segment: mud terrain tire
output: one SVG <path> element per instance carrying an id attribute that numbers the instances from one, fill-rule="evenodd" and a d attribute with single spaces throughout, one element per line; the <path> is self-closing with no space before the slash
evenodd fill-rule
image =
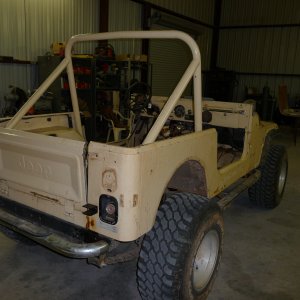
<path id="1" fill-rule="evenodd" d="M 266 154 L 265 158 L 263 159 L 259 168 L 261 172 L 261 177 L 253 186 L 249 188 L 249 197 L 251 202 L 256 205 L 266 208 L 274 208 L 280 204 L 285 187 L 287 177 L 288 167 L 288 162 L 287 155 L 286 151 L 284 147 L 280 145 L 272 145 Z"/>
<path id="2" fill-rule="evenodd" d="M 137 278 L 139 291 L 141 295 L 142 299 L 181 299 L 206 299 L 209 292 L 215 279 L 221 256 L 223 239 L 223 218 L 220 208 L 216 205 L 209 204 L 206 198 L 191 194 L 182 193 L 168 196 L 159 209 L 154 226 L 150 232 L 146 234 L 142 244 L 138 265 Z"/>

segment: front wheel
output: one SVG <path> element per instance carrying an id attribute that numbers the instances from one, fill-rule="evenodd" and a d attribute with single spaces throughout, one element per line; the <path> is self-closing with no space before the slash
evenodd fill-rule
<path id="1" fill-rule="evenodd" d="M 265 208 L 274 208 L 279 205 L 281 201 L 285 187 L 287 178 L 288 168 L 288 160 L 286 151 L 284 147 L 280 145 L 274 145 L 270 147 L 270 148 L 258 169 L 261 171 L 261 177 L 253 186 L 249 188 L 249 197 L 251 202 Z"/>
<path id="2" fill-rule="evenodd" d="M 223 235 L 223 219 L 220 208 L 216 205 L 209 204 L 206 198 L 186 193 L 169 195 L 159 209 L 154 227 L 145 237 L 141 249 L 138 264 L 137 278 L 139 291 L 143 299 L 206 299 L 214 281 L 220 261 L 222 249 Z"/>

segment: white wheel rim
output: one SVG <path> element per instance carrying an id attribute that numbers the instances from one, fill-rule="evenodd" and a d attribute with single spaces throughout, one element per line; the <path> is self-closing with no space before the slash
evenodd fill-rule
<path id="1" fill-rule="evenodd" d="M 280 174 L 279 172 L 278 187 L 278 193 L 280 197 L 283 192 L 286 180 L 287 172 L 287 161 L 285 160 L 283 160 L 281 165 Z"/>
<path id="2" fill-rule="evenodd" d="M 216 230 L 211 230 L 206 233 L 198 249 L 194 260 L 193 267 L 193 272 L 192 276 L 193 286 L 196 291 L 199 291 L 206 287 L 210 280 L 212 276 L 217 263 L 219 250 L 219 242 L 220 244 L 219 236 Z"/>

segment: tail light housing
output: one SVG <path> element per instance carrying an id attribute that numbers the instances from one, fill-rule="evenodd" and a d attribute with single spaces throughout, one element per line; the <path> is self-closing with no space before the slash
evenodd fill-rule
<path id="1" fill-rule="evenodd" d="M 118 222 L 118 203 L 117 199 L 109 195 L 103 194 L 99 197 L 99 216 L 100 220 L 104 222 L 109 224 L 114 225 Z"/>

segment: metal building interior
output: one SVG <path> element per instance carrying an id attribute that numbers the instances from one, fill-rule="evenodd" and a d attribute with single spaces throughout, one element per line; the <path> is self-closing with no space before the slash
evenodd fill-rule
<path id="1" fill-rule="evenodd" d="M 208 299 L 235 299 L 239 300 L 262 299 L 286 300 L 299 299 L 300 260 L 298 253 L 300 249 L 300 195 L 299 152 L 300 94 L 300 2 L 296 0 L 146 0 L 0 0 L 0 118 L 9 117 L 18 111 L 26 100 L 62 60 L 65 42 L 73 35 L 87 33 L 144 30 L 181 30 L 194 38 L 200 49 L 203 92 L 203 97 L 219 101 L 241 103 L 253 103 L 261 120 L 275 122 L 280 126 L 275 140 L 286 147 L 289 159 L 289 171 L 282 203 L 273 210 L 259 209 L 249 202 L 248 193 L 242 193 L 224 213 L 225 227 L 224 247 L 217 277 Z M 107 105 L 115 105 L 115 97 L 121 97 L 118 105 L 126 115 L 121 101 L 136 83 L 142 83 L 142 89 L 146 96 L 152 95 L 168 97 L 192 58 L 186 46 L 176 41 L 149 40 L 112 40 L 102 44 L 96 42 L 80 43 L 73 49 L 76 72 L 89 78 L 76 83 L 81 109 L 85 118 L 87 140 L 117 141 L 108 122 L 99 121 L 98 109 L 104 114 Z M 135 282 L 137 259 L 99 269 L 88 264 L 83 260 L 68 259 L 26 240 L 15 240 L 0 231 L 0 291 L 2 300 L 41 299 L 141 299 Z M 62 75 L 34 106 L 35 112 L 42 114 L 70 111 L 70 99 L 66 77 Z M 191 99 L 194 85 L 188 84 L 183 95 Z M 97 59 L 102 55 L 111 62 L 102 64 L 99 72 Z M 282 99 L 293 113 L 289 114 L 283 112 Z M 92 105 L 84 97 L 93 98 Z"/>

